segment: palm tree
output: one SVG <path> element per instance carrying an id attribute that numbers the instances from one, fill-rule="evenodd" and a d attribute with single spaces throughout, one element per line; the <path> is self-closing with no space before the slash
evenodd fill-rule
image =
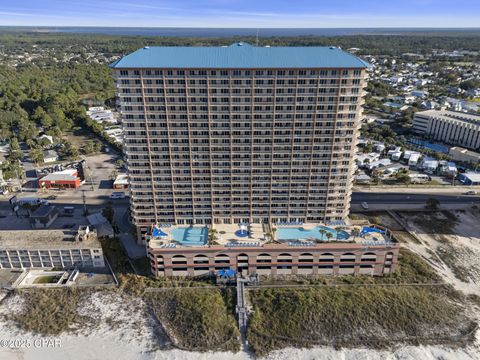
<path id="1" fill-rule="evenodd" d="M 321 235 L 321 240 L 324 240 L 325 234 L 328 232 L 324 229 L 320 229 L 319 232 Z"/>
<path id="2" fill-rule="evenodd" d="M 271 241 L 272 241 L 272 233 L 271 232 L 267 232 L 266 234 L 265 232 L 265 237 Z"/>
<path id="3" fill-rule="evenodd" d="M 341 227 L 337 227 L 335 228 L 336 234 L 336 240 L 338 240 L 339 232 L 343 230 L 343 228 Z"/>
<path id="4" fill-rule="evenodd" d="M 216 241 L 218 239 L 217 234 L 217 230 L 215 229 L 210 229 L 209 232 L 208 236 L 209 240 L 209 243 L 213 245 L 217 244 Z"/>
<path id="5" fill-rule="evenodd" d="M 272 227 L 271 230 L 271 237 L 272 241 L 275 240 L 275 234 L 277 230 L 275 227 Z"/>
<path id="6" fill-rule="evenodd" d="M 326 232 L 326 236 L 328 241 L 330 241 L 330 240 L 333 236 L 334 235 L 330 232 Z"/>
<path id="7" fill-rule="evenodd" d="M 352 231 L 352 236 L 353 234 L 354 238 L 353 240 L 355 241 L 356 236 L 359 236 L 360 232 L 360 228 L 356 227 L 354 227 Z"/>

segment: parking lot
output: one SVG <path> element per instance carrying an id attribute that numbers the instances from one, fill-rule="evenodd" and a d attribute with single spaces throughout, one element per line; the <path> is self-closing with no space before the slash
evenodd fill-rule
<path id="1" fill-rule="evenodd" d="M 27 210 L 22 209 L 18 211 L 18 215 L 13 211 L 4 208 L 0 210 L 0 229 L 5 230 L 31 230 L 30 224 Z M 62 212 L 53 223 L 49 227 L 50 230 L 68 229 L 72 230 L 78 228 L 78 226 L 88 224 L 86 217 L 83 216 L 81 208 L 75 208 L 74 211 L 73 216 L 63 216 Z"/>

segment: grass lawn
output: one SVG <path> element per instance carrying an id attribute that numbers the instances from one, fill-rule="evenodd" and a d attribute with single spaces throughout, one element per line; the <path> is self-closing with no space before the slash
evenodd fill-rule
<path id="1" fill-rule="evenodd" d="M 44 284 L 55 283 L 59 280 L 59 276 L 55 275 L 49 275 L 45 276 L 41 276 L 34 279 L 33 284 Z"/>
<path id="2" fill-rule="evenodd" d="M 80 324 L 85 324 L 89 322 L 89 318 L 78 314 L 77 307 L 81 294 L 87 294 L 86 290 L 78 291 L 80 290 L 60 288 L 62 289 L 36 289 L 22 290 L 19 293 L 24 301 L 23 309 L 20 313 L 8 316 L 6 318 L 15 321 L 21 329 L 44 335 L 58 335 Z"/>
<path id="3" fill-rule="evenodd" d="M 458 345 L 463 341 L 471 340 L 470 337 L 461 338 L 475 328 L 474 322 L 465 316 L 462 308 L 455 301 L 459 300 L 458 295 L 448 287 L 429 288 L 425 287 L 325 287 L 301 290 L 283 289 L 262 289 L 249 291 L 250 299 L 255 310 L 249 324 L 248 333 L 248 341 L 257 355 L 262 355 L 276 349 L 290 346 L 299 347 L 316 345 L 386 347 L 397 343 L 428 344 L 446 344 L 450 342 Z"/>
<path id="4" fill-rule="evenodd" d="M 230 290 L 210 289 L 181 289 L 177 290 L 167 290 L 155 293 L 148 293 L 143 296 L 151 307 L 155 315 L 165 328 L 177 347 L 192 351 L 239 351 L 240 347 L 237 338 L 239 334 L 234 316 L 234 308 L 233 304 L 234 292 Z"/>
<path id="5" fill-rule="evenodd" d="M 80 127 L 77 127 L 70 131 L 65 132 L 65 136 L 64 137 L 70 141 L 73 145 L 79 149 L 85 142 L 90 141 L 99 140 L 97 136 L 94 133 L 84 129 Z"/>
<path id="6" fill-rule="evenodd" d="M 477 304 L 478 298 L 467 298 L 444 283 L 439 275 L 419 256 L 402 248 L 399 258 L 399 269 L 393 274 L 381 277 L 359 276 L 320 277 L 270 281 L 271 284 L 294 283 L 303 285 L 311 284 L 317 287 L 278 289 L 253 289 L 248 292 L 254 312 L 250 320 L 247 337 L 250 345 L 257 355 L 264 355 L 273 350 L 288 347 L 308 347 L 312 345 L 385 347 L 402 342 L 414 344 L 450 344 L 458 345 L 471 340 L 466 334 L 475 327 L 475 323 L 465 315 L 464 304 L 468 302 Z M 418 284 L 419 286 L 394 286 L 398 284 Z M 427 284 L 438 284 L 433 287 Z"/>

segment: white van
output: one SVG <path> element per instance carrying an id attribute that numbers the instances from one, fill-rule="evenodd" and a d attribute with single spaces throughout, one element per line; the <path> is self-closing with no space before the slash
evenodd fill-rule
<path id="1" fill-rule="evenodd" d="M 15 204 L 19 206 L 25 205 L 28 204 L 33 206 L 36 205 L 49 205 L 49 203 L 47 200 L 38 198 L 30 197 L 24 197 L 26 198 L 21 198 L 17 200 Z"/>
<path id="2" fill-rule="evenodd" d="M 109 195 L 110 199 L 124 199 L 125 197 L 125 193 L 123 192 L 113 192 L 110 196 Z"/>

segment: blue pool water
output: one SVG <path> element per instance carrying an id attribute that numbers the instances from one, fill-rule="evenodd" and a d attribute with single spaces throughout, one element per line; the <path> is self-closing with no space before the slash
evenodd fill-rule
<path id="1" fill-rule="evenodd" d="M 408 142 L 420 147 L 421 147 L 438 152 L 446 154 L 450 153 L 449 152 L 449 147 L 441 144 L 435 143 L 431 143 L 420 139 L 412 138 L 407 140 L 409 141 Z"/>
<path id="2" fill-rule="evenodd" d="M 318 226 L 310 230 L 306 230 L 302 227 L 286 228 L 278 228 L 276 234 L 276 238 L 279 240 L 297 240 L 302 239 L 307 240 L 312 239 L 323 241 L 329 240 L 325 233 L 320 232 L 322 229 L 327 232 L 332 234 L 331 240 L 346 240 L 349 238 L 349 234 L 345 231 L 342 230 L 337 232 L 336 230 L 328 227 L 322 226 Z"/>
<path id="3" fill-rule="evenodd" d="M 200 246 L 206 244 L 208 240 L 208 227 L 189 227 L 185 228 L 179 227 L 171 231 L 171 234 L 174 240 L 180 243 L 185 246 Z"/>

